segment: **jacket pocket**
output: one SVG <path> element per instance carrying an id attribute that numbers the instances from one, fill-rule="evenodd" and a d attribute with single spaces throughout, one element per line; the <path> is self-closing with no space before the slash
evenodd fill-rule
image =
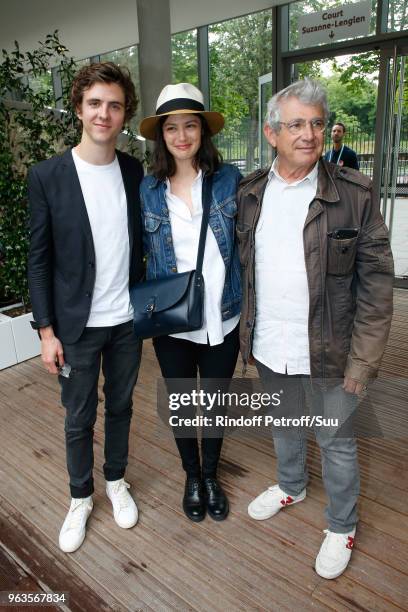
<path id="1" fill-rule="evenodd" d="M 157 216 L 145 215 L 144 218 L 144 227 L 147 232 L 152 233 L 157 231 L 161 223 L 161 218 Z"/>
<path id="2" fill-rule="evenodd" d="M 384 222 L 383 222 L 367 230 L 367 234 L 370 241 L 370 252 L 377 262 L 378 268 L 380 272 L 388 272 L 393 273 L 394 269 L 393 258 L 389 238 L 389 232 Z"/>
<path id="3" fill-rule="evenodd" d="M 236 197 L 237 196 L 233 195 L 228 197 L 224 200 L 219 203 L 218 208 L 226 217 L 233 218 L 237 215 L 237 208 Z"/>
<path id="4" fill-rule="evenodd" d="M 161 218 L 155 215 L 145 215 L 143 218 L 144 240 L 144 244 L 146 255 L 146 275 L 147 279 L 156 278 L 160 265 L 160 261 L 165 259 L 162 232 L 160 228 L 162 222 Z"/>
<path id="5" fill-rule="evenodd" d="M 247 266 L 250 254 L 250 240 L 251 230 L 249 229 L 243 231 L 238 229 L 236 229 L 238 248 L 240 262 L 242 266 Z"/>
<path id="6" fill-rule="evenodd" d="M 338 239 L 328 236 L 327 269 L 327 273 L 333 275 L 342 276 L 347 275 L 352 273 L 354 266 L 356 254 L 358 237 L 347 239 Z"/>

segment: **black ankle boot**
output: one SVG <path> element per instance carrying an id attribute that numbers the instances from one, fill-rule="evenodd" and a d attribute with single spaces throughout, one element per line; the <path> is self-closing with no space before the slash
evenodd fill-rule
<path id="1" fill-rule="evenodd" d="M 221 521 L 225 519 L 229 512 L 229 505 L 227 497 L 217 479 L 208 477 L 203 479 L 203 483 L 206 497 L 207 510 L 210 517 L 217 521 Z"/>
<path id="2" fill-rule="evenodd" d="M 194 522 L 199 522 L 204 519 L 206 512 L 206 506 L 205 495 L 203 489 L 202 482 L 200 477 L 187 477 L 185 485 L 185 490 L 183 500 L 183 509 L 187 517 Z"/>

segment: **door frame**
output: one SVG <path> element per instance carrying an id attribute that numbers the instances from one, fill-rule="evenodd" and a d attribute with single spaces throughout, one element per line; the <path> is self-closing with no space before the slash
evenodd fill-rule
<path id="1" fill-rule="evenodd" d="M 392 126 L 391 121 L 393 117 L 387 116 L 387 99 L 390 83 L 390 72 L 389 67 L 391 59 L 404 55 L 408 55 L 408 37 L 407 32 L 397 32 L 393 38 L 388 35 L 382 36 L 377 45 L 373 46 L 373 41 L 357 44 L 349 42 L 339 43 L 326 48 L 318 47 L 287 52 L 281 54 L 281 64 L 279 74 L 281 78 L 281 86 L 285 87 L 291 83 L 291 77 L 292 65 L 298 63 L 304 63 L 309 61 L 331 59 L 344 55 L 352 55 L 372 51 L 378 51 L 380 56 L 379 76 L 378 85 L 374 154 L 373 175 L 373 190 L 381 200 L 382 184 L 382 165 L 384 161 L 384 147 L 387 141 L 387 132 Z M 395 277 L 394 286 L 408 289 L 408 278 L 402 277 Z"/>
<path id="2" fill-rule="evenodd" d="M 390 180 L 390 163 L 393 152 L 393 141 L 389 136 L 394 130 L 394 114 L 386 111 L 390 105 L 394 106 L 394 95 L 396 84 L 396 71 L 390 69 L 392 61 L 394 66 L 401 55 L 408 59 L 408 40 L 400 40 L 381 49 L 379 84 L 377 102 L 377 116 L 374 167 L 374 177 L 373 186 L 376 192 L 383 201 L 382 211 L 385 220 L 389 221 L 391 236 L 392 238 L 394 205 L 388 211 L 388 187 Z M 394 282 L 395 287 L 408 289 L 408 277 L 395 277 Z M 408 65 L 406 59 L 405 80 L 408 81 Z"/>
<path id="3" fill-rule="evenodd" d="M 267 73 L 258 77 L 258 142 L 259 158 L 260 168 L 264 167 L 263 166 L 263 147 L 268 145 L 265 145 L 265 141 L 263 135 L 263 131 L 264 121 L 262 105 L 263 96 L 262 94 L 263 86 L 269 83 L 273 84 L 272 83 L 272 72 Z"/>

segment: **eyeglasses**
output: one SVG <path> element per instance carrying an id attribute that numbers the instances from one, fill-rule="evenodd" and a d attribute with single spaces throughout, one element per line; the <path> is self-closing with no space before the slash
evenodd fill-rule
<path id="1" fill-rule="evenodd" d="M 321 119 L 306 120 L 302 119 L 298 119 L 290 122 L 278 122 L 281 124 L 286 126 L 289 132 L 293 135 L 298 135 L 303 132 L 309 123 L 312 128 L 313 132 L 317 134 L 324 132 L 326 126 L 325 122 Z"/>

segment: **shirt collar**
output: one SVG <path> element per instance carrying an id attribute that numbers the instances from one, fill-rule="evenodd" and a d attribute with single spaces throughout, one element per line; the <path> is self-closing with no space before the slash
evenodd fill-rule
<path id="1" fill-rule="evenodd" d="M 287 181 L 281 177 L 279 173 L 277 168 L 278 162 L 278 157 L 276 157 L 273 162 L 268 175 L 268 184 L 275 177 L 286 184 L 291 186 L 295 186 L 307 180 L 313 185 L 317 186 L 318 166 L 318 160 L 308 175 L 301 179 L 297 181 L 291 183 L 287 183 Z"/>
<path id="2" fill-rule="evenodd" d="M 203 174 L 201 168 L 199 171 L 193 181 L 191 189 L 192 194 L 193 209 L 191 213 L 187 205 L 171 192 L 171 186 L 170 181 L 167 177 L 166 182 L 167 189 L 166 192 L 166 200 L 169 211 L 181 218 L 191 221 L 192 217 L 202 213 L 201 196 Z"/>
<path id="3" fill-rule="evenodd" d="M 200 168 L 196 177 L 194 180 L 194 182 L 201 180 L 202 180 L 203 172 L 202 174 L 202 169 Z"/>
<path id="4" fill-rule="evenodd" d="M 193 186 L 194 188 L 197 184 L 197 183 L 202 181 L 203 175 L 201 167 L 193 181 Z M 170 181 L 169 178 L 166 178 L 166 184 L 169 194 L 171 191 Z"/>

